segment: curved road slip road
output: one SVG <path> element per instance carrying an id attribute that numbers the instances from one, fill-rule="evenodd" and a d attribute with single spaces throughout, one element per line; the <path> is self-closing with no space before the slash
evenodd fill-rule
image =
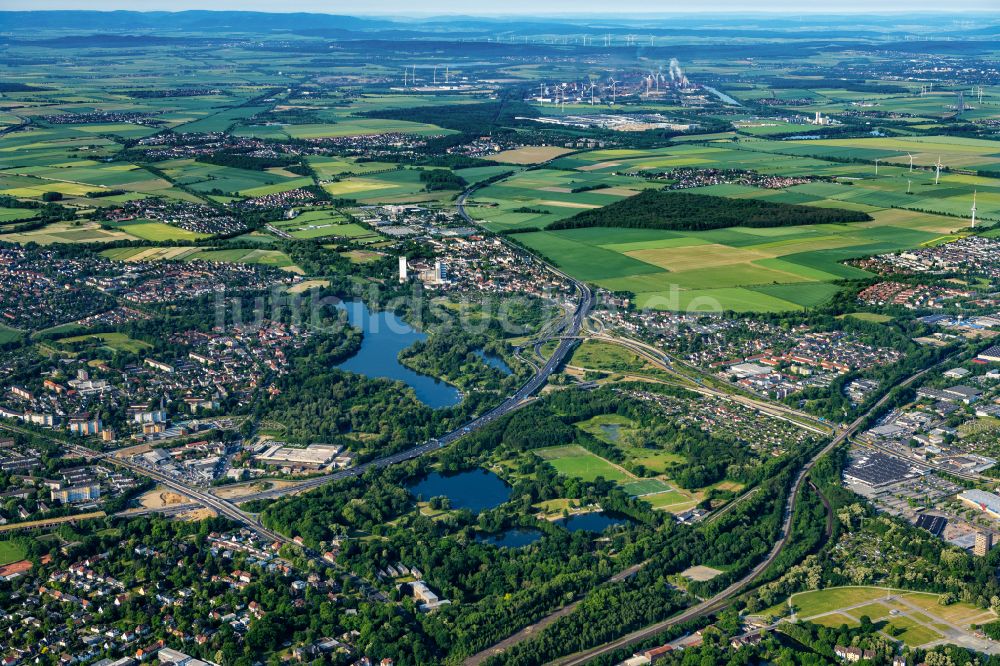
<path id="1" fill-rule="evenodd" d="M 681 614 L 632 632 L 621 638 L 606 644 L 551 662 L 559 666 L 575 666 L 588 663 L 596 658 L 653 637 L 669 627 L 715 612 L 725 607 L 742 590 L 751 584 L 772 564 L 791 541 L 791 523 L 798 496 L 810 470 L 820 458 L 850 437 L 870 415 L 881 409 L 893 394 L 887 393 L 866 412 L 838 434 L 800 469 L 788 497 L 779 539 L 766 558 L 745 576 L 714 596 L 686 610 Z M 895 386 L 905 388 L 935 368 L 949 361 L 950 355 L 932 366 L 915 373 Z"/>

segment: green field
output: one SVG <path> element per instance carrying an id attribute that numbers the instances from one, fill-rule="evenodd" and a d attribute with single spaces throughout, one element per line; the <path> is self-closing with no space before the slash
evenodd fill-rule
<path id="1" fill-rule="evenodd" d="M 27 554 L 22 547 L 14 542 L 10 541 L 0 541 L 0 566 L 24 559 Z"/>
<path id="2" fill-rule="evenodd" d="M 586 481 L 593 481 L 599 477 L 617 483 L 623 491 L 648 503 L 655 509 L 664 509 L 676 512 L 688 509 L 698 501 L 694 496 L 671 486 L 668 482 L 655 478 L 639 478 L 620 467 L 578 445 L 570 445 L 538 449 L 533 452 L 551 464 L 559 473 Z M 598 420 L 615 421 L 606 415 L 578 425 L 586 430 Z"/>
<path id="3" fill-rule="evenodd" d="M 589 369 L 619 372 L 638 372 L 648 368 L 649 364 L 635 353 L 619 345 L 591 340 L 586 340 L 575 349 L 568 365 Z"/>
<path id="4" fill-rule="evenodd" d="M 22 331 L 0 324 L 0 344 L 14 341 L 21 338 L 24 334 Z"/>
<path id="5" fill-rule="evenodd" d="M 152 347 L 149 343 L 131 338 L 123 333 L 112 332 L 91 334 L 62 338 L 56 341 L 60 345 L 69 346 L 81 343 L 98 343 L 105 348 L 110 350 L 138 354 Z"/>
<path id="6" fill-rule="evenodd" d="M 207 237 L 209 235 L 191 231 L 163 223 L 154 221 L 144 222 L 140 221 L 117 225 L 112 225 L 114 228 L 141 239 L 157 242 L 188 240 L 196 240 Z"/>
<path id="7" fill-rule="evenodd" d="M 548 462 L 561 474 L 578 478 L 587 481 L 593 481 L 600 476 L 609 481 L 625 482 L 631 479 L 630 475 L 620 468 L 579 446 L 573 445 L 538 449 L 534 452 Z"/>
<path id="8" fill-rule="evenodd" d="M 937 630 L 950 624 L 971 631 L 971 625 L 990 621 L 996 617 L 994 612 L 961 602 L 941 606 L 938 594 L 860 586 L 850 586 L 803 592 L 792 595 L 791 599 L 798 619 L 833 627 L 845 624 L 857 627 L 862 616 L 868 616 L 872 621 L 886 623 L 883 631 L 910 646 L 918 646 L 939 640 L 944 636 Z M 763 616 L 784 614 L 788 604 L 780 604 L 762 613 Z"/>

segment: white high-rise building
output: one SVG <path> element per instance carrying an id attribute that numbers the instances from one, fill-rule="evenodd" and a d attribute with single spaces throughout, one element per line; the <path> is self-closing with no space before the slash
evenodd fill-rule
<path id="1" fill-rule="evenodd" d="M 406 282 L 408 278 L 407 258 L 404 256 L 399 256 L 399 279 L 400 283 Z"/>

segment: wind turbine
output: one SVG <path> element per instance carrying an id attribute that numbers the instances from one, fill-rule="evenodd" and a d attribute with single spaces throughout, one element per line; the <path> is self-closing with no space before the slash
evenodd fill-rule
<path id="1" fill-rule="evenodd" d="M 939 185 L 940 171 L 943 165 L 942 166 L 940 155 L 939 158 L 935 165 L 936 169 L 935 176 L 935 185 Z"/>
<path id="2" fill-rule="evenodd" d="M 433 71 L 433 82 L 435 86 L 437 83 L 437 75 L 438 65 L 435 65 Z"/>
<path id="3" fill-rule="evenodd" d="M 595 103 L 595 97 L 594 92 L 596 87 L 596 83 L 592 82 L 591 82 L 590 86 L 591 98 L 591 105 L 593 106 Z"/>
<path id="4" fill-rule="evenodd" d="M 878 173 L 878 168 L 879 160 L 877 159 L 874 160 L 875 168 L 875 174 L 877 177 Z"/>
<path id="5" fill-rule="evenodd" d="M 976 197 L 977 193 L 974 189 L 974 194 L 973 201 L 971 209 L 971 226 L 974 230 L 976 222 L 976 214 L 977 210 L 976 203 Z"/>
<path id="6" fill-rule="evenodd" d="M 907 153 L 909 160 L 909 172 L 911 172 L 912 174 L 913 168 L 913 158 L 912 154 L 908 153 Z"/>
<path id="7" fill-rule="evenodd" d="M 616 87 L 617 81 L 612 78 L 609 78 L 612 88 L 612 104 L 616 103 Z"/>
<path id="8" fill-rule="evenodd" d="M 906 194 L 911 194 L 911 188 L 912 182 L 909 178 L 907 181 L 908 185 Z"/>

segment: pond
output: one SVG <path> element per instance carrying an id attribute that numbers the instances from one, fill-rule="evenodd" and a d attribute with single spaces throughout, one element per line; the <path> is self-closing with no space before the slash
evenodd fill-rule
<path id="1" fill-rule="evenodd" d="M 425 501 L 429 500 L 433 497 L 444 496 L 448 498 L 452 509 L 467 509 L 475 513 L 494 508 L 507 501 L 511 494 L 511 487 L 494 473 L 483 469 L 475 469 L 445 476 L 435 471 L 407 488 L 412 494 Z"/>
<path id="2" fill-rule="evenodd" d="M 506 375 L 512 375 L 513 371 L 501 356 L 481 349 L 475 351 L 475 354 L 489 366 L 494 368 Z"/>
<path id="3" fill-rule="evenodd" d="M 544 535 L 540 530 L 529 528 L 509 528 L 498 534 L 478 535 L 475 540 L 485 543 L 504 548 L 518 548 L 527 546 L 539 540 Z"/>
<path id="4" fill-rule="evenodd" d="M 554 522 L 572 532 L 579 531 L 586 531 L 599 533 L 612 526 L 626 524 L 632 522 L 627 517 L 610 513 L 597 511 L 588 513 L 572 515 L 567 518 L 560 519 Z"/>
<path id="5" fill-rule="evenodd" d="M 359 301 L 338 303 L 338 308 L 345 310 L 351 325 L 362 330 L 364 336 L 359 352 L 337 366 L 341 370 L 373 377 L 379 377 L 401 381 L 414 389 L 417 399 L 434 409 L 453 406 L 461 402 L 461 393 L 453 386 L 436 378 L 419 373 L 404 366 L 398 361 L 398 354 L 415 343 L 427 339 L 426 335 L 417 331 L 393 313 L 388 311 L 372 313 L 364 303 Z"/>
<path id="6" fill-rule="evenodd" d="M 600 424 L 599 427 L 602 432 L 609 441 L 614 442 L 618 442 L 621 435 L 620 428 L 621 430 L 621 425 L 616 423 L 608 423 L 604 424 Z"/>

